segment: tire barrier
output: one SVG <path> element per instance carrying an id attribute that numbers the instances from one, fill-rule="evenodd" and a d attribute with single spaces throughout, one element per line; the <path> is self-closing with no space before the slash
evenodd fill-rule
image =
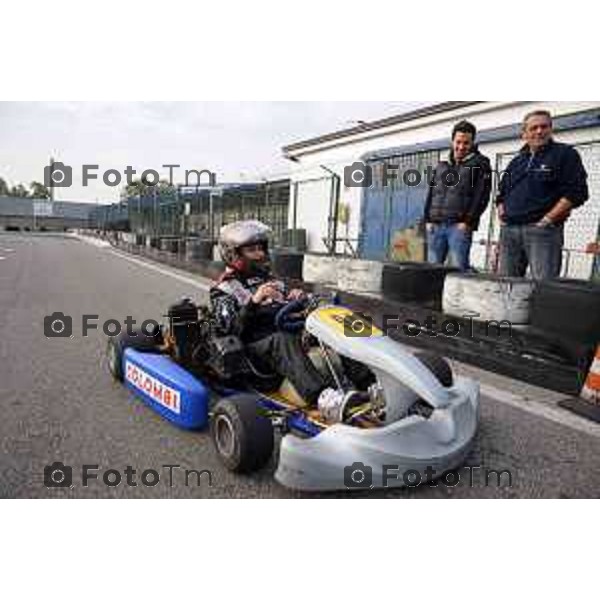
<path id="1" fill-rule="evenodd" d="M 493 320 L 500 321 L 507 320 L 514 325 L 528 324 L 530 319 L 530 301 L 535 285 L 534 281 L 517 278 L 503 278 L 492 275 L 455 273 L 446 275 L 443 292 L 442 306 L 444 313 L 460 317 L 471 316 L 475 319 L 489 321 Z"/>
<path id="2" fill-rule="evenodd" d="M 190 260 L 212 260 L 213 256 L 213 242 L 208 240 L 192 239 L 187 240 L 186 249 L 186 258 Z"/>
<path id="3" fill-rule="evenodd" d="M 436 308 L 441 308 L 444 283 L 447 274 L 457 270 L 440 265 L 434 265 L 426 263 L 407 262 L 401 263 L 384 264 L 382 275 L 382 288 L 384 297 L 394 301 L 422 304 L 428 304 L 433 303 Z"/>
<path id="4" fill-rule="evenodd" d="M 371 294 L 378 294 L 381 292 L 383 263 L 379 262 L 359 259 L 338 259 L 337 270 L 337 287 L 342 291 Z"/>
<path id="5" fill-rule="evenodd" d="M 214 280 L 218 279 L 221 276 L 225 269 L 225 263 L 221 261 L 210 261 L 207 265 L 205 271 L 207 277 Z"/>
<path id="6" fill-rule="evenodd" d="M 292 249 L 298 252 L 305 252 L 307 247 L 307 235 L 305 229 L 289 229 L 283 231 L 280 243 L 281 248 L 288 249 Z"/>
<path id="7" fill-rule="evenodd" d="M 600 284 L 585 281 L 568 279 L 559 279 L 539 282 L 532 296 L 531 307 L 531 325 L 538 330 L 555 334 L 567 339 L 586 344 L 597 344 L 600 340 Z"/>
<path id="8" fill-rule="evenodd" d="M 273 271 L 275 275 L 288 279 L 302 280 L 303 274 L 303 269 L 304 255 L 300 253 L 294 253 L 280 252 L 274 253 L 272 258 L 273 264 Z"/>
<path id="9" fill-rule="evenodd" d="M 337 273 L 339 260 L 329 255 L 309 254 L 305 254 L 303 264 L 303 275 L 302 279 L 306 282 L 311 283 L 318 283 L 335 286 L 338 282 L 338 277 Z"/>
<path id="10" fill-rule="evenodd" d="M 177 240 L 170 238 L 161 238 L 160 241 L 160 247 L 159 245 L 160 250 L 173 253 L 177 253 Z"/>

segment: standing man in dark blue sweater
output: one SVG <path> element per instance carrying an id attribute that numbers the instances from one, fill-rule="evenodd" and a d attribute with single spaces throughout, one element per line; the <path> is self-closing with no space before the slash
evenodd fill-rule
<path id="1" fill-rule="evenodd" d="M 501 180 L 496 202 L 502 227 L 500 238 L 500 271 L 502 275 L 524 277 L 529 265 L 532 278 L 538 280 L 560 277 L 564 239 L 564 225 L 572 210 L 582 205 L 589 197 L 586 172 L 578 152 L 571 146 L 553 141 L 552 116 L 546 111 L 534 111 L 526 116 L 523 123 L 522 135 L 525 145 L 509 165 Z"/>

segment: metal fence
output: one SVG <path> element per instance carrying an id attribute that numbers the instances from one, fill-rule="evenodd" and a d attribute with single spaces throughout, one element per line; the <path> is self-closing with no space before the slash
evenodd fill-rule
<path id="1" fill-rule="evenodd" d="M 174 189 L 152 189 L 147 194 L 133 197 L 113 205 L 96 207 L 90 218 L 90 226 L 100 230 L 126 231 L 151 237 L 199 237 L 205 239 L 216 239 L 221 226 L 234 221 L 244 219 L 260 219 L 272 228 L 274 242 L 278 243 L 287 228 L 290 190 L 289 179 L 270 182 L 247 184 L 232 184 L 215 187 L 181 187 Z"/>

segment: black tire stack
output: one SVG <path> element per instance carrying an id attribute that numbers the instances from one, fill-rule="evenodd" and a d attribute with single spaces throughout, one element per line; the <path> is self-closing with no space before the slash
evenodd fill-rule
<path id="1" fill-rule="evenodd" d="M 560 279 L 539 282 L 532 296 L 531 303 L 531 323 L 532 327 L 545 335 L 549 334 L 569 341 L 587 345 L 594 345 L 600 343 L 600 284 L 587 281 L 568 279 Z"/>
<path id="2" fill-rule="evenodd" d="M 280 247 L 283 249 L 303 253 L 307 250 L 307 234 L 305 229 L 289 229 L 282 232 Z"/>
<path id="3" fill-rule="evenodd" d="M 303 264 L 304 256 L 307 246 L 307 237 L 306 230 L 302 229 L 289 229 L 282 232 L 281 238 L 279 247 L 272 253 L 272 262 L 274 274 L 285 279 L 290 279 L 302 281 Z"/>
<path id="4" fill-rule="evenodd" d="M 173 253 L 177 253 L 177 241 L 172 238 L 161 238 L 160 243 L 160 250 L 167 252 Z"/>
<path id="5" fill-rule="evenodd" d="M 273 253 L 272 257 L 273 269 L 274 274 L 279 277 L 301 281 L 302 279 L 304 254 L 282 250 Z"/>
<path id="6" fill-rule="evenodd" d="M 403 263 L 389 263 L 384 265 L 382 275 L 382 288 L 384 297 L 396 301 L 405 303 L 426 304 L 432 305 L 437 308 L 441 307 L 443 288 L 446 274 L 457 271 L 457 269 L 427 263 L 413 262 L 405 262 Z"/>
<path id="7" fill-rule="evenodd" d="M 214 243 L 210 240 L 196 239 L 188 239 L 186 247 L 186 258 L 189 260 L 212 260 Z"/>
<path id="8" fill-rule="evenodd" d="M 202 271 L 205 276 L 213 280 L 217 280 L 221 276 L 225 270 L 226 266 L 224 262 L 218 261 L 203 261 L 203 266 Z"/>

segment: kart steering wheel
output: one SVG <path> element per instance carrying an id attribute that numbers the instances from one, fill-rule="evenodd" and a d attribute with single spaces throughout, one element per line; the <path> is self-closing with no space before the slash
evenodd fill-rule
<path id="1" fill-rule="evenodd" d="M 275 326 L 278 331 L 282 331 L 290 333 L 296 333 L 303 330 L 305 324 L 306 318 L 305 314 L 298 315 L 297 313 L 303 312 L 308 303 L 308 299 L 306 298 L 292 301 L 283 306 L 277 313 L 275 317 Z"/>

